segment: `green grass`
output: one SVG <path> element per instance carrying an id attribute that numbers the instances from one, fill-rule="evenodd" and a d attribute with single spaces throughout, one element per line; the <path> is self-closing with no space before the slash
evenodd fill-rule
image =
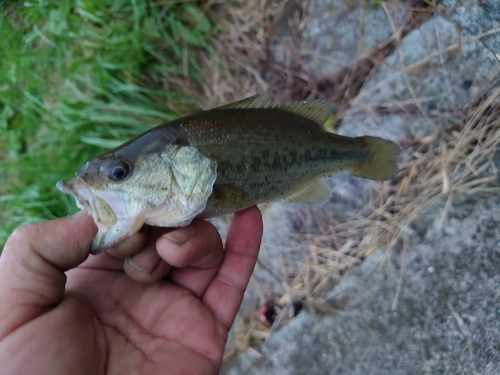
<path id="1" fill-rule="evenodd" d="M 6 5 L 0 1 L 1 16 L 0 23 L 0 207 L 2 222 L 0 229 L 0 246 L 16 226 L 67 215 L 77 211 L 73 198 L 57 191 L 54 184 L 59 180 L 69 178 L 88 160 L 107 149 L 118 145 L 152 126 L 198 109 L 197 98 L 183 93 L 183 83 L 188 81 L 195 86 L 203 81 L 202 69 L 196 59 L 198 53 L 212 53 L 207 42 L 216 32 L 213 24 L 196 6 L 194 2 L 156 2 L 136 0 L 109 0 L 101 2 L 100 6 L 89 0 L 67 1 L 39 0 Z"/>

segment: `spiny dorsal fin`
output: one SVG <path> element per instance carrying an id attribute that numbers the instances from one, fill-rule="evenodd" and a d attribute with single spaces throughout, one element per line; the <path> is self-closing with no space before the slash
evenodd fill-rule
<path id="1" fill-rule="evenodd" d="M 231 103 L 215 108 L 213 109 L 236 109 L 257 108 L 275 108 L 280 105 L 272 101 L 259 94 L 253 96 Z"/>
<path id="2" fill-rule="evenodd" d="M 256 95 L 251 97 L 216 108 L 214 109 L 244 109 L 249 108 L 278 109 L 293 113 L 308 119 L 316 123 L 321 126 L 325 123 L 328 118 L 336 109 L 336 105 L 332 102 L 322 99 L 316 99 L 307 101 L 293 102 L 289 102 L 281 104 L 270 100 L 261 95 Z"/>
<path id="3" fill-rule="evenodd" d="M 313 183 L 307 186 L 303 189 L 293 194 L 285 199 L 286 202 L 291 203 L 322 204 L 326 202 L 331 198 L 332 191 L 322 180 L 318 180 Z"/>

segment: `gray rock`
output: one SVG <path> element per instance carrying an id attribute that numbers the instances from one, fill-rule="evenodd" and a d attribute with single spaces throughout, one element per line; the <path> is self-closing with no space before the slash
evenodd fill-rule
<path id="1" fill-rule="evenodd" d="M 317 78 L 330 77 L 343 68 L 352 66 L 357 58 L 361 58 L 378 44 L 392 35 L 393 31 L 383 8 L 374 6 L 362 1 L 350 1 L 348 8 L 344 0 L 319 0 L 309 3 L 310 19 L 302 34 L 300 51 L 307 70 Z M 402 10 L 397 14 L 402 19 L 406 13 Z"/>
<path id="2" fill-rule="evenodd" d="M 499 71 L 500 64 L 493 54 L 477 40 L 464 44 L 455 58 L 443 66 L 425 71 L 418 70 L 445 62 L 450 52 L 438 53 L 458 42 L 457 30 L 451 22 L 442 16 L 436 16 L 423 24 L 420 28 L 409 33 L 402 41 L 400 49 L 386 59 L 387 66 L 382 67 L 372 80 L 368 82 L 353 102 L 351 108 L 345 118 L 339 133 L 348 136 L 359 136 L 365 134 L 376 135 L 396 141 L 409 137 L 421 137 L 433 132 L 437 129 L 457 120 L 456 114 L 463 105 L 469 102 L 489 78 Z M 404 67 L 406 73 L 401 72 Z M 381 107 L 385 109 L 381 114 Z"/>
<path id="3" fill-rule="evenodd" d="M 466 0 L 443 0 L 441 5 L 447 8 L 451 17 L 463 30 L 465 35 L 473 36 L 488 32 L 492 30 L 500 28 L 500 2 L 493 0 L 488 1 Z M 481 38 L 482 43 L 495 54 L 500 54 L 500 33 L 495 33 Z"/>
<path id="4" fill-rule="evenodd" d="M 261 355 L 253 364 L 251 374 L 281 374 L 285 375 L 326 374 L 500 374 L 500 266 L 500 197 L 492 196 L 478 204 L 470 215 L 461 220 L 452 220 L 446 224 L 454 227 L 453 235 L 447 235 L 437 241 L 427 239 L 405 251 L 381 249 L 368 258 L 361 266 L 353 269 L 329 294 L 329 300 L 339 311 L 336 315 L 315 318 L 306 311 L 302 312 L 286 326 L 274 333 L 260 349 Z M 340 302 L 336 304 L 337 296 L 347 294 Z M 240 366 L 240 372 L 233 370 L 232 374 L 245 374 Z"/>

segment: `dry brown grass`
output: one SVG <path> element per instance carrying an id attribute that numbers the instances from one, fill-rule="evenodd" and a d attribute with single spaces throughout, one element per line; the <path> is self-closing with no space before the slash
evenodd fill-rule
<path id="1" fill-rule="evenodd" d="M 220 58 L 212 60 L 205 59 L 203 63 L 206 68 L 207 84 L 203 86 L 205 101 L 202 106 L 209 108 L 222 104 L 237 100 L 255 93 L 269 93 L 269 86 L 262 74 L 262 61 L 265 61 L 271 32 L 271 20 L 275 18 L 279 8 L 280 1 L 256 0 L 237 0 L 231 3 L 210 1 L 206 9 L 211 18 L 217 21 L 222 30 L 214 47 Z"/>
<path id="2" fill-rule="evenodd" d="M 452 109 L 453 117 L 459 120 L 419 139 L 408 139 L 402 142 L 398 174 L 393 181 L 378 184 L 371 191 L 368 205 L 357 212 L 351 212 L 349 220 L 341 222 L 331 215 L 322 211 L 311 213 L 322 234 L 301 235 L 300 244 L 297 249 L 307 253 L 310 259 L 290 279 L 282 279 L 286 292 L 279 296 L 265 296 L 270 303 L 281 307 L 277 324 L 283 323 L 289 316 L 293 303 L 299 301 L 317 311 L 332 309 L 324 300 L 324 291 L 340 280 L 345 272 L 384 245 L 390 247 L 419 235 L 415 225 L 429 206 L 439 200 L 443 201 L 442 209 L 435 229 L 439 231 L 444 224 L 455 196 L 499 192 L 497 170 L 494 160 L 500 143 L 500 89 L 496 88 L 500 80 L 497 76 L 474 100 L 462 109 Z M 221 32 L 219 42 L 215 47 L 222 58 L 212 61 L 204 61 L 210 86 L 204 86 L 205 107 L 209 108 L 259 92 L 279 101 L 303 99 L 318 96 L 326 96 L 341 103 L 341 109 L 347 109 L 367 80 L 371 78 L 388 54 L 396 51 L 402 38 L 437 12 L 445 12 L 425 1 L 407 2 L 405 9 L 409 13 L 396 28 L 393 36 L 358 60 L 353 67 L 339 72 L 337 76 L 317 80 L 310 75 L 301 63 L 302 53 L 298 47 L 301 33 L 309 18 L 306 2 L 291 0 L 285 3 L 273 0 L 236 1 L 236 6 L 230 6 L 225 2 L 208 2 L 207 10 L 215 18 L 224 16 L 225 30 Z M 235 332 L 235 344 L 226 354 L 227 361 L 256 342 L 263 341 L 269 334 L 269 327 L 261 323 L 258 311 L 241 319 Z M 399 69 L 413 69 L 411 73 L 439 67 L 455 57 L 461 42 L 445 51 L 449 56 L 438 66 L 428 66 L 425 59 L 420 66 L 404 67 Z M 288 57 L 279 63 L 272 56 L 271 49 L 281 43 L 287 45 Z M 399 6 L 397 2 L 385 2 L 382 7 Z M 418 98 L 415 98 L 415 112 L 423 111 L 418 105 Z"/>
<path id="3" fill-rule="evenodd" d="M 413 225 L 430 204 L 438 200 L 446 199 L 436 230 L 441 228 L 446 219 L 454 197 L 463 194 L 471 195 L 500 192 L 498 185 L 498 171 L 494 160 L 498 153 L 500 140 L 500 89 L 493 83 L 480 93 L 477 98 L 463 109 L 460 121 L 445 128 L 440 129 L 422 138 L 405 140 L 401 145 L 402 160 L 398 163 L 399 171 L 394 181 L 380 184 L 372 190 L 369 204 L 358 213 L 351 213 L 352 220 L 334 225 L 330 225 L 322 235 L 317 235 L 305 242 L 303 246 L 310 251 L 312 261 L 309 266 L 324 268 L 324 274 L 328 275 L 336 269 L 344 270 L 368 256 L 375 250 L 386 244 L 393 245 L 402 238 L 409 236 L 419 236 Z M 308 295 L 315 296 L 321 291 L 325 281 L 321 276 L 317 282 L 308 282 Z M 335 278 L 342 275 L 329 276 Z"/>

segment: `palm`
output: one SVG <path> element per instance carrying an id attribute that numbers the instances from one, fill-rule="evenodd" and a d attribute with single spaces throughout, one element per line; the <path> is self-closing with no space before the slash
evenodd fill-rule
<path id="1" fill-rule="evenodd" d="M 216 319 L 208 308 L 190 291 L 166 281 L 149 285 L 138 284 L 121 272 L 101 269 L 78 268 L 69 272 L 68 283 L 68 290 L 84 296 L 88 299 L 98 322 L 97 332 L 102 336 L 99 340 L 105 343 L 107 349 L 95 354 L 107 357 L 95 359 L 107 363 L 106 373 L 145 373 L 149 374 L 160 373 L 173 373 L 213 374 L 217 373 L 227 336 L 227 330 L 221 322 Z"/>

